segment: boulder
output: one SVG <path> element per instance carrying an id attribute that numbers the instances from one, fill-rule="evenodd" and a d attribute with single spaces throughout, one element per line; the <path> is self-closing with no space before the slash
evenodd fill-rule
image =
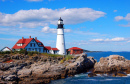
<path id="1" fill-rule="evenodd" d="M 130 60 L 126 60 L 123 56 L 115 55 L 110 55 L 109 57 L 103 58 L 103 57 L 99 59 L 101 60 L 94 65 L 95 73 L 104 73 L 113 72 L 124 71 L 122 72 L 126 71 L 124 72 L 128 71 L 129 73 L 130 67 Z"/>
<path id="2" fill-rule="evenodd" d="M 88 73 L 88 77 L 92 77 L 97 76 L 95 73 Z"/>
<path id="3" fill-rule="evenodd" d="M 116 73 L 116 75 L 122 77 L 123 76 L 127 76 L 127 74 L 121 71 L 120 71 Z"/>
<path id="4" fill-rule="evenodd" d="M 81 73 L 87 71 L 87 69 L 89 69 L 93 68 L 94 65 L 96 61 L 95 61 L 93 57 L 87 57 L 87 54 L 83 54 L 81 55 L 76 59 L 74 63 L 67 64 L 69 65 L 67 67 L 66 65 L 67 72 L 68 70 L 68 75 L 71 76 L 76 75 L 74 74 Z"/>

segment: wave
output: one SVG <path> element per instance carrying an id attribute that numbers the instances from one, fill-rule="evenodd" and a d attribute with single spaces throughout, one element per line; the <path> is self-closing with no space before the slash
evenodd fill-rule
<path id="1" fill-rule="evenodd" d="M 77 77 L 81 77 L 88 76 L 87 72 L 86 74 L 81 73 L 83 74 L 78 74 L 74 76 Z"/>
<path id="2" fill-rule="evenodd" d="M 118 80 L 122 80 L 120 79 L 77 79 L 77 81 L 111 81 Z M 74 81 L 74 80 L 73 79 L 73 81 Z"/>

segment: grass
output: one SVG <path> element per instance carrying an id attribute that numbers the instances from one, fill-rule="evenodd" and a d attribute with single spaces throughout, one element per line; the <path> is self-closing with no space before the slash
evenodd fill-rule
<path id="1" fill-rule="evenodd" d="M 64 62 L 72 59 L 74 57 L 71 55 L 66 55 L 65 58 L 63 58 L 60 62 L 60 63 L 64 63 Z"/>
<path id="2" fill-rule="evenodd" d="M 54 54 L 42 53 L 40 54 L 46 56 L 50 57 L 48 56 L 56 58 L 57 57 L 61 57 L 63 55 Z"/>

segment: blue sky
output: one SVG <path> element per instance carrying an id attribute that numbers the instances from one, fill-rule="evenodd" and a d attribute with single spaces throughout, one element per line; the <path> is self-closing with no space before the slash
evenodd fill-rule
<path id="1" fill-rule="evenodd" d="M 0 0 L 0 49 L 1 49 L 6 46 L 10 48 L 12 48 L 14 44 L 19 40 L 17 39 L 21 39 L 22 37 L 27 38 L 30 36 L 34 37 L 33 38 L 37 37 L 46 46 L 56 47 L 56 35 L 57 21 L 60 17 L 64 20 L 66 49 L 67 48 L 74 47 L 78 47 L 89 50 L 96 51 L 130 51 L 130 0 Z"/>

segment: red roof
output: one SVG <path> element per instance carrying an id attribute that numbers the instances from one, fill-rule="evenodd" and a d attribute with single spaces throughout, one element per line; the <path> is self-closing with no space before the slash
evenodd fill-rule
<path id="1" fill-rule="evenodd" d="M 30 43 L 33 38 L 22 38 L 24 39 L 19 39 L 17 43 L 14 45 L 12 49 L 21 49 L 22 48 L 23 49 Z M 42 44 L 39 46 L 44 46 L 43 43 L 38 40 L 34 40 L 37 42 Z M 20 43 L 24 44 L 21 46 L 17 46 L 17 44 L 22 44 Z"/>
<path id="2" fill-rule="evenodd" d="M 1 51 L 6 48 L 8 48 L 11 52 L 12 50 L 8 47 L 3 47 L 5 48 L 1 49 Z"/>
<path id="3" fill-rule="evenodd" d="M 40 41 L 35 39 L 37 41 L 35 42 L 42 43 Z"/>
<path id="4" fill-rule="evenodd" d="M 19 39 L 17 43 L 14 45 L 12 49 L 18 49 L 22 48 L 22 49 L 26 47 L 31 41 L 33 38 L 27 38 L 29 39 L 22 38 L 24 39 Z M 23 44 L 22 46 L 18 46 L 16 45 L 20 43 L 24 43 Z"/>
<path id="5" fill-rule="evenodd" d="M 59 49 L 55 48 L 51 48 L 52 50 L 57 51 Z"/>
<path id="6" fill-rule="evenodd" d="M 51 50 L 51 47 L 49 46 L 45 46 L 43 47 L 47 50 Z"/>
<path id="7" fill-rule="evenodd" d="M 5 48 L 9 48 L 7 49 L 12 50 L 8 47 Z"/>
<path id="8" fill-rule="evenodd" d="M 69 50 L 83 50 L 83 49 L 76 47 L 71 47 L 73 48 L 69 48 Z"/>

